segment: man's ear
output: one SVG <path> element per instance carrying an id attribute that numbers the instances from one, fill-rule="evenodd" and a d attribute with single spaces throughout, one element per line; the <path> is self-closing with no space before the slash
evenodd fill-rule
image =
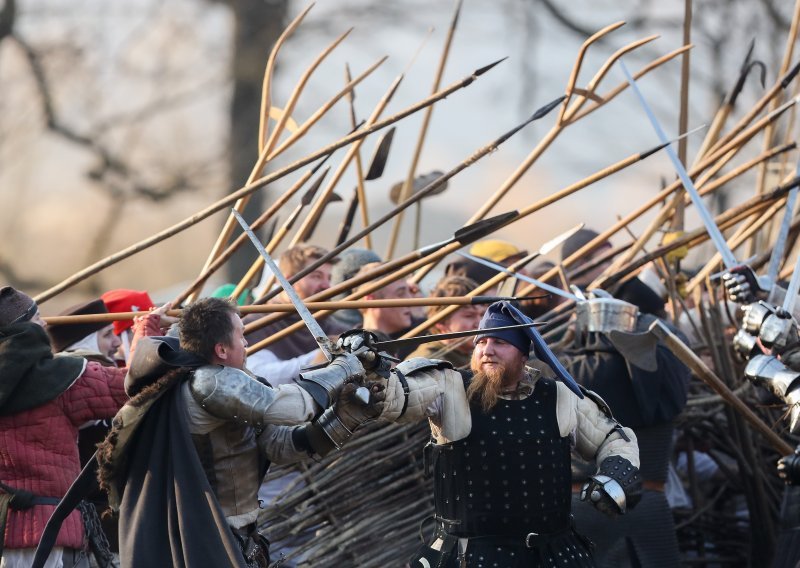
<path id="1" fill-rule="evenodd" d="M 217 358 L 218 359 L 223 361 L 227 360 L 228 350 L 224 343 L 219 342 L 214 345 L 214 351 Z"/>

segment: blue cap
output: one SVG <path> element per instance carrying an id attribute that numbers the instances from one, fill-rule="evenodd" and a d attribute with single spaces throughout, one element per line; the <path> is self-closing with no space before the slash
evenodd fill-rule
<path id="1" fill-rule="evenodd" d="M 479 324 L 479 329 L 487 332 L 477 335 L 475 341 L 485 337 L 492 337 L 500 339 L 515 346 L 527 357 L 532 347 L 535 356 L 540 360 L 548 364 L 562 382 L 580 398 L 584 398 L 582 391 L 576 382 L 551 351 L 542 337 L 534 326 L 524 328 L 509 330 L 492 331 L 492 328 L 530 323 L 534 322 L 509 301 L 505 300 L 490 305 Z"/>

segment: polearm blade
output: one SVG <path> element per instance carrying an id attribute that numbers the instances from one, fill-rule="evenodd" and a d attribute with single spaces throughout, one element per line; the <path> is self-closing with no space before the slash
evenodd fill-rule
<path id="1" fill-rule="evenodd" d="M 798 192 L 797 188 L 793 188 L 789 193 L 787 197 L 785 213 L 773 248 L 767 272 L 770 287 L 776 283 L 792 219 Z M 800 174 L 800 160 L 797 167 L 796 175 Z"/>
<path id="2" fill-rule="evenodd" d="M 739 264 L 736 260 L 726 241 L 706 207 L 687 172 L 671 145 L 668 138 L 637 85 L 634 79 L 620 57 L 619 64 L 632 90 L 643 108 L 660 141 L 665 145 L 665 150 L 671 161 L 679 177 L 697 210 L 705 227 L 721 256 L 726 268 L 731 269 Z"/>
<path id="3" fill-rule="evenodd" d="M 457 254 L 483 265 L 493 269 L 507 274 L 525 282 L 532 284 L 543 290 L 574 301 L 582 301 L 582 299 L 575 295 L 536 279 L 513 271 L 501 265 L 480 257 L 475 256 L 458 250 Z"/>
<path id="4" fill-rule="evenodd" d="M 281 286 L 320 348 L 329 362 L 333 360 L 333 345 L 328 336 L 311 314 L 292 286 L 287 280 L 257 237 L 243 218 L 236 210 L 232 208 L 232 213 L 250 239 L 262 258 Z"/>
<path id="5" fill-rule="evenodd" d="M 391 350 L 398 347 L 413 347 L 422 344 L 437 341 L 473 336 L 492 331 L 509 330 L 525 328 L 540 325 L 545 325 L 544 322 L 533 322 L 531 323 L 521 324 L 483 329 L 468 330 L 441 334 L 434 334 L 403 339 L 392 340 L 374 343 L 372 347 L 382 350 Z"/>
<path id="6" fill-rule="evenodd" d="M 792 276 L 783 303 L 783 309 L 791 315 L 792 315 L 797 298 L 798 292 L 800 292 L 800 256 L 798 256 Z"/>

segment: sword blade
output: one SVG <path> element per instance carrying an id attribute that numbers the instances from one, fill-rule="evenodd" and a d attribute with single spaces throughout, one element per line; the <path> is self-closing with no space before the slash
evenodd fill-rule
<path id="1" fill-rule="evenodd" d="M 798 256 L 792 276 L 787 291 L 782 308 L 792 316 L 798 293 L 800 290 L 800 256 Z"/>
<path id="2" fill-rule="evenodd" d="M 334 359 L 333 350 L 333 345 L 328 336 L 313 317 L 294 289 L 282 273 L 260 241 L 250 228 L 248 224 L 236 210 L 232 209 L 233 214 L 258 251 L 267 266 L 280 284 L 306 326 L 329 362 Z"/>
<path id="3" fill-rule="evenodd" d="M 458 254 L 473 261 L 496 270 L 510 275 L 518 279 L 535 285 L 541 289 L 568 299 L 578 301 L 582 301 L 582 299 L 575 295 L 553 286 L 528 276 L 520 274 L 505 267 L 483 258 L 472 255 L 461 251 L 457 251 Z"/>
<path id="4" fill-rule="evenodd" d="M 770 287 L 776 283 L 776 282 L 792 219 L 798 192 L 797 188 L 793 188 L 789 193 L 787 197 L 786 207 L 777 238 L 774 245 L 767 272 Z M 800 160 L 797 167 L 796 175 L 800 174 Z"/>
<path id="5" fill-rule="evenodd" d="M 726 267 L 730 269 L 738 265 L 736 260 L 725 239 L 714 221 L 713 217 L 707 209 L 695 186 L 671 145 L 668 138 L 623 61 L 619 59 L 619 64 L 627 80 L 660 140 L 665 146 L 665 150 L 685 188 L 697 210 Z"/>

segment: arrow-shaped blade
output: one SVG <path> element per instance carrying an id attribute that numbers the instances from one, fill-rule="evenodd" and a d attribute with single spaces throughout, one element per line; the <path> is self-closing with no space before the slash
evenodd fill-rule
<path id="1" fill-rule="evenodd" d="M 540 325 L 545 325 L 544 322 L 533 322 L 531 323 L 498 327 L 494 327 L 490 329 L 479 329 L 441 334 L 435 334 L 402 339 L 379 342 L 372 345 L 374 347 L 381 350 L 392 350 L 399 347 L 411 347 L 430 342 L 473 336 L 492 331 L 509 330 L 525 328 Z"/>
<path id="2" fill-rule="evenodd" d="M 626 78 L 661 142 L 666 145 L 665 150 L 673 165 L 679 177 L 697 210 L 726 267 L 730 270 L 739 264 L 736 260 L 725 239 L 720 231 L 684 167 L 671 145 L 668 138 L 622 59 L 620 59 L 619 64 Z"/>
<path id="3" fill-rule="evenodd" d="M 328 336 L 313 317 L 290 283 L 289 283 L 263 245 L 240 214 L 235 209 L 231 209 L 233 214 L 258 251 L 267 266 L 276 278 L 320 348 L 323 352 L 328 361 L 332 361 L 334 348 Z"/>
<path id="4" fill-rule="evenodd" d="M 382 176 L 385 168 L 395 131 L 395 127 L 391 127 L 381 138 L 377 146 L 369 167 L 364 179 L 368 181 L 376 179 Z"/>

